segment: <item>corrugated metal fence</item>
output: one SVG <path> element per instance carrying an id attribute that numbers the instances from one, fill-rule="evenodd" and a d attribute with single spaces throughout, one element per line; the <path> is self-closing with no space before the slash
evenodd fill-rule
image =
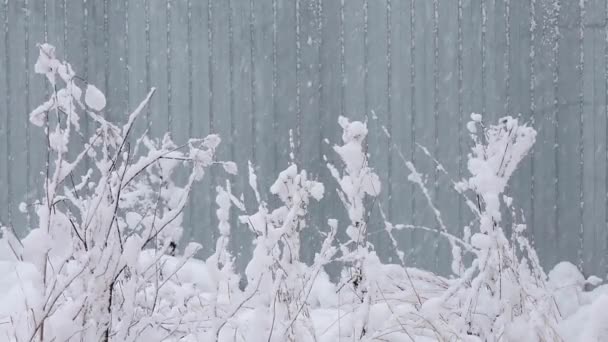
<path id="1" fill-rule="evenodd" d="M 38 42 L 51 42 L 85 79 L 106 91 L 110 118 L 122 120 L 153 85 L 159 89 L 146 116 L 151 133 L 157 136 L 169 129 L 177 140 L 218 132 L 225 139 L 219 157 L 237 161 L 242 175 L 233 179 L 237 193 L 244 192 L 250 208 L 254 209 L 244 176 L 248 159 L 256 165 L 264 189 L 288 161 L 289 129 L 294 129 L 296 160 L 328 185 L 332 182 L 324 165 L 323 156 L 336 160 L 327 142 L 339 142 L 340 134 L 336 121 L 339 114 L 359 119 L 369 118 L 371 160 L 385 184 L 379 201 L 372 206 L 372 237 L 382 257 L 394 255 L 380 229 L 380 208 L 393 222 L 435 225 L 422 195 L 407 181 L 407 172 L 393 144 L 428 174 L 434 198 L 454 233 L 471 219 L 446 177 L 439 174 L 415 143 L 425 145 L 446 167 L 455 179 L 466 175 L 466 155 L 469 143 L 464 124 L 472 111 L 482 113 L 489 122 L 505 114 L 519 115 L 540 131 L 534 153 L 519 170 L 510 191 L 521 208 L 545 266 L 550 266 L 563 259 L 582 265 L 585 271 L 604 275 L 607 267 L 606 162 L 608 55 L 607 0 L 147 0 L 3 0 L 0 7 L 0 220 L 25 232 L 28 218 L 17 210 L 20 201 L 32 202 L 39 196 L 45 145 L 40 131 L 28 124 L 28 112 L 45 97 L 45 80 L 33 72 Z M 212 184 L 225 177 L 218 171 L 196 188 L 186 219 L 187 237 L 201 241 L 209 254 L 216 234 Z M 398 236 L 411 264 L 446 271 L 449 252 L 435 234 L 403 232 Z M 312 208 L 311 223 L 323 230 L 326 217 L 345 217 L 332 186 L 328 186 L 330 202 Z M 242 247 L 250 243 L 244 227 L 236 227 L 233 244 Z M 305 250 L 309 258 L 319 236 L 306 236 L 312 247 Z M 382 124 L 391 132 L 390 140 L 382 133 Z"/>

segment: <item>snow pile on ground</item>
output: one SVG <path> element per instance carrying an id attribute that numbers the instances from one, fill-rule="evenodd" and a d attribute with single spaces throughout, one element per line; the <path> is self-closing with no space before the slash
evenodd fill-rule
<path id="1" fill-rule="evenodd" d="M 400 321 L 412 317 L 431 317 L 442 314 L 441 310 L 434 308 L 435 299 L 440 298 L 450 283 L 455 282 L 418 269 L 408 269 L 411 283 L 403 269 L 394 265 L 382 265 L 378 271 L 384 275 L 383 297 L 371 304 L 368 328 L 371 333 L 365 340 L 401 341 L 450 341 L 446 337 L 442 337 L 430 327 L 421 322 L 418 327 L 409 324 L 401 326 Z M 604 341 L 608 339 L 608 322 L 604 311 L 608 301 L 608 286 L 602 285 L 588 291 L 584 290 L 585 280 L 575 266 L 569 263 L 559 263 L 549 274 L 550 292 L 563 316 L 558 326 L 559 335 L 563 341 Z M 137 341 L 151 340 L 182 341 L 215 341 L 213 325 L 214 318 L 208 315 L 214 297 L 211 271 L 203 261 L 190 260 L 174 275 L 175 281 L 161 293 L 163 300 L 171 302 L 174 312 L 167 312 L 167 327 L 171 326 L 170 316 L 188 326 L 188 330 L 199 332 L 183 336 L 177 333 L 173 336 L 163 329 L 150 329 L 150 335 L 144 334 L 124 340 Z M 351 303 L 348 293 L 339 290 L 337 285 L 330 282 L 328 276 L 322 272 L 317 278 L 306 300 L 309 306 L 309 315 L 318 342 L 331 342 L 341 340 L 352 340 L 353 321 L 356 310 Z M 0 335 L 7 341 L 14 341 L 10 318 L 21 315 L 41 299 L 39 293 L 40 275 L 31 263 L 2 260 L 0 264 L 0 271 L 3 276 L 0 280 Z M 276 336 L 271 341 L 284 341 L 285 323 L 273 323 L 272 303 L 267 303 L 260 297 L 254 298 L 231 318 L 219 335 L 219 341 L 267 341 L 272 328 Z M 508 336 L 496 337 L 498 341 L 539 341 L 523 325 L 519 331 L 511 331 Z M 247 294 L 235 288 L 229 296 L 219 299 L 224 311 L 231 302 L 239 302 Z M 179 258 L 166 256 L 164 265 L 167 273 L 171 273 L 180 262 Z M 55 317 L 51 324 L 56 331 L 71 321 L 71 317 Z M 482 341 L 474 336 L 460 336 L 461 340 Z M 417 295 L 425 302 L 422 308 L 418 307 Z M 147 261 L 141 260 L 141 266 L 146 265 Z"/>
<path id="2" fill-rule="evenodd" d="M 385 221 L 384 228 L 400 260 L 395 264 L 382 264 L 367 238 L 369 205 L 383 188 L 366 151 L 367 124 L 340 116 L 338 122 L 344 133 L 334 148 L 339 164 L 326 164 L 338 187 L 338 193 L 349 221 L 328 220 L 326 227 L 310 227 L 307 219 L 311 201 L 324 201 L 325 185 L 315 180 L 293 160 L 267 191 L 279 200 L 276 208 L 262 200 L 253 165 L 249 164 L 248 183 L 257 201 L 257 208 L 247 208 L 242 201 L 243 194 L 234 194 L 229 179 L 215 189 L 219 237 L 214 252 L 207 260 L 192 259 L 201 246 L 192 242 L 180 253 L 177 244 L 182 234 L 182 213 L 194 183 L 204 178 L 207 168 L 219 166 L 231 176 L 239 172 L 233 162 L 216 160 L 215 151 L 221 140 L 215 134 L 177 146 L 168 134 L 157 140 L 147 136 L 131 137 L 133 124 L 154 93 L 154 88 L 129 116 L 126 125 L 119 126 L 104 119 L 105 97 L 96 87 L 81 80 L 67 62 L 58 60 L 53 46 L 43 44 L 35 71 L 45 75 L 54 90 L 47 100 L 30 114 L 30 121 L 47 134 L 49 162 L 41 200 L 23 208 L 34 207 L 38 224 L 20 241 L 9 227 L 0 227 L 0 337 L 6 341 L 292 341 L 296 342 L 323 341 L 599 341 L 608 340 L 608 320 L 602 311 L 608 303 L 607 288 L 597 276 L 585 279 L 573 264 L 560 263 L 546 275 L 525 232 L 526 226 L 514 216 L 513 233 L 507 237 L 502 228 L 502 213 L 513 211 L 517 201 L 504 195 L 511 176 L 534 143 L 536 131 L 512 116 L 503 117 L 496 124 L 486 125 L 479 114 L 473 114 L 467 126 L 474 144 L 468 157 L 469 177 L 452 183 L 476 219 L 459 234 L 451 234 L 426 185 L 425 177 L 411 161 L 402 160 L 410 179 L 424 195 L 435 216 L 436 228 Z M 453 274 L 448 278 L 408 266 L 392 232 L 401 229 L 418 229 L 435 232 L 450 243 Z M 236 272 L 229 244 L 232 230 L 245 226 L 256 236 L 251 242 L 254 252 L 243 275 Z M 300 261 L 301 234 L 312 228 L 323 232 L 324 238 L 311 264 Z M 81 150 L 68 152 L 71 137 L 79 133 L 79 117 L 88 115 L 98 126 Z M 331 283 L 324 267 L 337 264 L 343 269 L 338 283 Z M 347 241 L 336 240 L 337 229 L 346 229 Z M 86 159 L 91 168 L 78 174 Z M 447 172 L 434 158 L 438 171 Z"/>

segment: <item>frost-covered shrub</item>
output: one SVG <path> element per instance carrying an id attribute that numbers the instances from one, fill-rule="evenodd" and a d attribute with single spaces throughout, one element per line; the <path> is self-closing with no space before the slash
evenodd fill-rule
<path id="1" fill-rule="evenodd" d="M 467 333 L 479 336 L 487 340 L 498 340 L 504 335 L 513 340 L 525 333 L 543 340 L 555 340 L 559 338 L 555 330 L 559 314 L 546 284 L 546 276 L 538 263 L 535 251 L 530 246 L 522 233 L 526 229 L 524 224 L 515 225 L 513 243 L 506 237 L 501 224 L 501 205 L 509 209 L 513 203 L 504 193 L 507 183 L 518 165 L 534 144 L 536 133 L 533 128 L 519 122 L 516 118 L 506 117 L 500 119 L 498 124 L 485 127 L 481 124 L 481 115 L 472 115 L 473 120 L 468 126 L 473 138 L 474 144 L 468 162 L 468 169 L 472 176 L 461 184 L 473 192 L 477 199 L 479 215 L 479 231 L 470 236 L 470 242 L 474 250 L 475 258 L 471 266 L 464 273 L 461 282 L 450 289 L 447 293 L 461 292 L 460 314 L 466 326 Z M 481 126 L 481 132 L 476 131 Z"/>
<path id="2" fill-rule="evenodd" d="M 272 194 L 278 196 L 283 205 L 269 212 L 265 203 L 260 202 L 258 210 L 255 214 L 242 216 L 241 221 L 247 224 L 256 235 L 253 256 L 246 269 L 247 279 L 250 287 L 267 289 L 266 293 L 260 293 L 257 300 L 260 305 L 260 316 L 272 317 L 270 326 L 263 326 L 262 331 L 268 335 L 268 340 L 309 341 L 316 340 L 316 332 L 311 321 L 307 300 L 316 278 L 324 265 L 328 263 L 334 252 L 331 243 L 335 235 L 335 227 L 329 235 L 314 263 L 311 268 L 300 261 L 300 234 L 307 226 L 305 218 L 310 200 L 322 200 L 324 191 L 323 184 L 309 179 L 306 170 L 299 170 L 296 164 L 292 162 L 286 169 L 281 172 L 269 189 Z M 259 200 L 255 174 L 250 166 L 250 184 Z"/>
<path id="3" fill-rule="evenodd" d="M 512 117 L 503 117 L 497 125 L 484 126 L 479 115 L 473 114 L 467 126 L 474 143 L 468 159 L 468 170 L 472 176 L 454 185 L 456 190 L 465 196 L 472 195 L 473 199 L 466 200 L 478 223 L 477 230 L 472 232 L 470 227 L 465 227 L 463 241 L 451 235 L 455 258 L 461 266 L 453 268 L 458 276 L 442 296 L 426 301 L 422 306 L 422 313 L 446 336 L 453 334 L 460 336 L 476 336 L 485 341 L 512 341 L 520 339 L 527 341 L 558 341 L 557 324 L 561 317 L 547 283 L 547 278 L 540 265 L 535 252 L 523 234 L 526 228 L 524 224 L 516 224 L 511 239 L 505 235 L 502 225 L 502 208 L 510 210 L 513 204 L 512 199 L 504 195 L 510 177 L 534 143 L 536 131 Z M 473 255 L 473 262 L 462 270 L 461 247 L 465 247 L 465 251 Z"/>
<path id="4" fill-rule="evenodd" d="M 197 329 L 197 324 L 181 322 L 184 310 L 192 312 L 194 308 L 186 308 L 194 291 L 181 291 L 174 275 L 199 248 L 198 244 L 190 244 L 175 262 L 168 262 L 167 256 L 176 254 L 176 244 L 181 235 L 182 212 L 193 184 L 202 179 L 205 169 L 213 164 L 214 152 L 220 142 L 219 136 L 211 135 L 203 139 L 190 139 L 185 145 L 177 146 L 167 133 L 160 141 L 142 135 L 133 142 L 130 135 L 136 120 L 155 92 L 153 88 L 121 127 L 106 120 L 102 114 L 106 101 L 102 92 L 76 75 L 69 63 L 56 59 L 54 46 L 42 44 L 35 71 L 45 75 L 52 89 L 49 99 L 30 113 L 31 123 L 43 128 L 47 137 L 47 168 L 44 183 L 44 196 L 35 204 L 38 224 L 19 245 L 6 229 L 4 239 L 11 247 L 15 258 L 33 264 L 37 273 L 32 279 L 24 310 L 17 310 L 9 315 L 13 329 L 10 335 L 17 341 L 85 340 L 90 341 L 133 341 L 149 336 L 184 336 Z M 96 129 L 74 156 L 67 151 L 77 145 L 70 143 L 80 134 L 79 123 L 85 114 L 95 123 Z M 178 169 L 187 169 L 187 180 L 180 185 L 175 175 Z M 83 171 L 85 159 L 92 168 Z"/>
<path id="5" fill-rule="evenodd" d="M 359 340 L 367 334 L 371 302 L 376 298 L 375 286 L 371 279 L 377 278 L 374 271 L 380 263 L 375 253 L 371 251 L 367 238 L 367 220 L 368 212 L 365 207 L 364 202 L 366 197 L 378 197 L 381 187 L 378 176 L 368 164 L 368 157 L 365 151 L 364 145 L 368 132 L 366 123 L 358 121 L 350 121 L 346 118 L 341 116 L 337 121 L 343 130 L 342 139 L 344 144 L 334 146 L 334 150 L 338 155 L 344 166 L 342 174 L 332 163 L 327 165 L 332 175 L 339 185 L 338 195 L 347 211 L 350 222 L 346 230 L 349 240 L 343 246 L 341 259 L 347 266 L 347 276 L 343 281 L 345 285 L 352 287 L 358 305 L 353 323 L 353 336 Z"/>

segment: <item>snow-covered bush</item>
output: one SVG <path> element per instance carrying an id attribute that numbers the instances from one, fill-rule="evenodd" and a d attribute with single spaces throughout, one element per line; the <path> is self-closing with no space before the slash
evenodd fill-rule
<path id="1" fill-rule="evenodd" d="M 502 225 L 501 206 L 510 211 L 512 200 L 504 194 L 509 180 L 519 164 L 534 144 L 536 133 L 533 128 L 519 123 L 518 119 L 510 117 L 501 118 L 498 124 L 485 127 L 481 121 L 481 116 L 474 114 L 468 128 L 475 143 L 467 161 L 471 177 L 459 184 L 474 193 L 476 199 L 479 231 L 471 235 L 468 241 L 473 248 L 474 260 L 458 281 L 441 298 L 456 305 L 454 319 L 465 325 L 457 328 L 488 341 L 527 339 L 554 341 L 559 339 L 556 329 L 560 314 L 546 284 L 547 278 L 539 264 L 537 257 L 524 235 L 525 224 L 516 224 L 511 241 L 505 234 Z"/>
<path id="2" fill-rule="evenodd" d="M 253 256 L 246 269 L 247 280 L 250 287 L 271 289 L 265 293 L 259 293 L 259 315 L 271 318 L 269 326 L 264 326 L 262 330 L 269 340 L 310 341 L 316 340 L 316 333 L 310 318 L 308 296 L 322 267 L 329 262 L 335 251 L 330 245 L 336 235 L 334 225 L 314 263 L 311 268 L 300 261 L 300 233 L 307 227 L 306 218 L 309 203 L 311 199 L 318 201 L 323 198 L 324 188 L 320 182 L 309 180 L 306 170 L 299 170 L 295 163 L 291 162 L 289 166 L 281 172 L 270 188 L 272 194 L 278 196 L 283 205 L 269 212 L 266 203 L 260 202 L 258 210 L 255 214 L 242 216 L 241 220 L 256 234 Z M 255 175 L 250 167 L 250 184 L 259 200 Z"/>
<path id="3" fill-rule="evenodd" d="M 189 244 L 176 263 L 166 263 L 166 255 L 175 255 L 181 232 L 182 212 L 193 184 L 202 179 L 205 169 L 214 163 L 214 152 L 220 141 L 219 136 L 211 135 L 203 139 L 190 139 L 185 145 L 177 146 L 167 133 L 161 140 L 154 140 L 144 135 L 135 139 L 130 136 L 136 120 L 155 92 L 153 88 L 121 127 L 102 116 L 106 101 L 102 92 L 76 75 L 69 63 L 56 59 L 54 46 L 42 44 L 35 71 L 45 75 L 52 89 L 49 99 L 31 113 L 29 121 L 45 130 L 48 145 L 44 197 L 35 203 L 38 224 L 19 245 L 6 229 L 3 234 L 17 260 L 30 262 L 37 270 L 24 306 L 9 315 L 13 331 L 9 334 L 17 341 L 51 341 L 55 340 L 118 341 L 136 340 L 148 336 L 183 336 L 196 329 L 197 324 L 182 322 L 182 313 L 190 299 L 181 297 L 189 292 L 177 293 L 178 284 L 174 275 L 200 248 L 197 244 Z M 96 124 L 96 131 L 80 146 L 77 154 L 70 153 L 80 132 L 79 123 L 85 114 Z M 181 168 L 190 174 L 183 185 L 176 181 L 175 172 Z M 82 172 L 86 159 L 91 168 Z"/>
<path id="4" fill-rule="evenodd" d="M 369 280 L 375 277 L 371 274 L 379 262 L 378 257 L 370 248 L 367 238 L 367 211 L 365 207 L 365 197 L 378 197 L 381 187 L 378 176 L 368 164 L 368 158 L 363 145 L 368 133 L 367 124 L 359 121 L 350 121 L 342 116 L 337 120 L 343 131 L 342 137 L 343 145 L 337 145 L 333 148 L 344 165 L 344 169 L 342 175 L 334 165 L 328 163 L 327 165 L 332 175 L 339 185 L 338 195 L 347 211 L 350 222 L 346 230 L 349 240 L 343 246 L 341 259 L 347 266 L 347 276 L 343 280 L 345 286 L 352 287 L 357 301 L 357 311 L 353 324 L 353 336 L 359 340 L 367 334 L 371 302 L 375 299 L 374 283 Z"/>
<path id="5" fill-rule="evenodd" d="M 511 335 L 514 340 L 523 333 L 535 335 L 542 340 L 556 340 L 558 337 L 554 331 L 559 314 L 552 298 L 546 287 L 546 276 L 538 264 L 536 254 L 522 234 L 525 228 L 524 224 L 517 224 L 514 231 L 514 241 L 510 242 L 505 235 L 501 225 L 501 203 L 509 209 L 512 204 L 511 199 L 504 195 L 504 191 L 511 176 L 519 163 L 532 147 L 536 134 L 534 129 L 518 122 L 514 117 L 504 117 L 497 125 L 493 125 L 476 135 L 473 123 L 469 123 L 469 129 L 473 135 L 475 144 L 469 157 L 468 168 L 471 175 L 466 185 L 477 195 L 479 215 L 479 231 L 470 237 L 471 245 L 476 249 L 476 258 L 464 278 L 472 276 L 471 287 L 468 291 L 462 312 L 466 314 L 465 321 L 468 326 L 468 332 L 477 333 L 487 339 L 496 339 L 504 334 Z M 481 126 L 481 117 L 473 115 L 472 119 L 477 126 Z M 486 326 L 474 323 L 486 320 Z M 482 312 L 479 308 L 481 303 L 486 303 Z"/>
<path id="6" fill-rule="evenodd" d="M 470 227 L 464 227 L 463 239 L 448 234 L 438 211 L 433 207 L 443 232 L 451 242 L 454 256 L 453 272 L 458 276 L 441 296 L 426 301 L 422 306 L 422 313 L 444 337 L 455 335 L 461 337 L 476 336 L 485 341 L 557 341 L 561 339 L 557 331 L 560 314 L 547 283 L 547 277 L 540 266 L 536 253 L 525 237 L 525 224 L 515 224 L 511 238 L 506 236 L 501 223 L 503 211 L 511 211 L 513 200 L 504 194 L 509 180 L 519 163 L 534 144 L 536 131 L 512 117 L 503 117 L 497 125 L 484 126 L 480 115 L 473 114 L 467 126 L 474 144 L 468 158 L 469 178 L 455 184 L 456 191 L 464 196 L 470 209 L 476 218 L 476 230 L 472 232 Z M 426 191 L 420 176 L 410 162 L 408 167 L 412 173 L 410 179 Z M 463 247 L 465 252 L 473 256 L 472 264 L 465 266 L 462 260 Z"/>

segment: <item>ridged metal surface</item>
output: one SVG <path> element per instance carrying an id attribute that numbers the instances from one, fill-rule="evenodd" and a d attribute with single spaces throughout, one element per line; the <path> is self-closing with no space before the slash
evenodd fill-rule
<path id="1" fill-rule="evenodd" d="M 419 191 L 407 181 L 407 173 L 399 154 L 414 161 L 429 176 L 428 185 L 452 232 L 457 232 L 472 219 L 451 189 L 449 181 L 415 145 L 425 145 L 446 167 L 453 178 L 465 177 L 469 140 L 464 126 L 471 112 L 482 113 L 490 121 L 506 114 L 519 116 L 538 130 L 537 145 L 516 174 L 509 192 L 521 208 L 516 217 L 524 217 L 544 265 L 549 267 L 563 259 L 579 264 L 587 274 L 608 271 L 608 148 L 608 0 L 567 1 L 563 0 L 398 0 L 209 0 L 199 1 L 151 0 L 81 0 L 3 1 L 0 6 L 0 222 L 26 233 L 33 207 L 25 215 L 18 211 L 19 202 L 33 203 L 39 194 L 46 157 L 42 132 L 28 124 L 27 115 L 49 92 L 43 77 L 33 74 L 37 43 L 52 42 L 82 76 L 107 92 L 109 117 L 120 122 L 152 85 L 159 89 L 137 132 L 149 129 L 154 136 L 170 130 L 176 139 L 218 132 L 224 139 L 218 158 L 236 160 L 242 175 L 232 178 L 235 193 L 244 193 L 249 210 L 257 208 L 245 180 L 248 159 L 255 163 L 263 193 L 290 159 L 289 130 L 293 130 L 295 160 L 327 185 L 328 203 L 312 207 L 311 224 L 324 231 L 328 217 L 346 218 L 323 160 L 337 161 L 325 139 L 337 143 L 341 137 L 336 118 L 341 115 L 368 121 L 370 161 L 383 179 L 383 192 L 370 209 L 371 238 L 383 259 L 395 256 L 381 230 L 381 210 L 394 222 L 434 226 L 434 219 Z M 185 220 L 187 238 L 204 242 L 206 255 L 211 252 L 216 228 L 213 188 L 225 178 L 219 169 L 195 189 Z M 432 233 L 398 232 L 398 238 L 410 264 L 444 271 L 448 270 L 446 243 Z M 235 227 L 233 246 L 246 258 L 248 237 L 245 226 Z M 306 242 L 315 245 L 320 235 L 313 232 Z M 94 127 L 84 118 L 84 134 Z M 267 193 L 261 197 L 275 203 Z"/>

